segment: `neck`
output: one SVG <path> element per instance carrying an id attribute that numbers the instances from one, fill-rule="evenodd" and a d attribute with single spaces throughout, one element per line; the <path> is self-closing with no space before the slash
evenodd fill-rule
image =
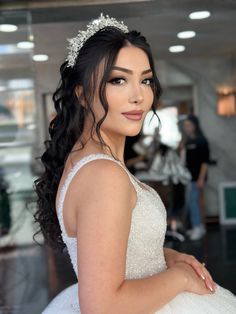
<path id="1" fill-rule="evenodd" d="M 124 163 L 124 153 L 125 141 L 126 137 L 122 135 L 107 133 L 101 130 L 101 135 L 105 143 L 110 147 L 113 154 L 113 155 L 123 163 Z M 106 150 L 108 154 L 111 154 L 109 148 L 105 147 L 105 151 Z"/>
<path id="2" fill-rule="evenodd" d="M 81 138 L 83 142 L 90 151 L 96 151 L 97 153 L 101 153 L 111 155 L 113 154 L 115 158 L 119 160 L 124 164 L 124 151 L 126 136 L 109 132 L 106 131 L 101 128 L 100 129 L 100 133 L 103 140 L 110 148 L 111 152 L 108 147 L 105 146 L 101 147 L 100 141 L 96 133 L 97 132 L 93 132 L 93 135 L 91 139 L 90 131 L 86 133 L 86 128 L 85 128 Z"/>
<path id="3" fill-rule="evenodd" d="M 194 139 L 192 138 L 196 138 L 196 134 L 191 134 L 190 133 L 189 138 Z"/>

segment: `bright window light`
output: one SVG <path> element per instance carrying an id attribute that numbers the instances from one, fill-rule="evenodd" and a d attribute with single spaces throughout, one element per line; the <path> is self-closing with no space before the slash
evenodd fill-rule
<path id="1" fill-rule="evenodd" d="M 196 33 L 193 31 L 182 31 L 184 32 L 179 32 L 177 35 L 177 37 L 181 39 L 185 39 L 192 38 L 196 36 Z"/>
<path id="2" fill-rule="evenodd" d="M 14 54 L 18 52 L 18 50 L 16 46 L 17 45 L 11 44 L 1 45 L 0 43 L 0 55 L 3 55 Z"/>
<path id="3" fill-rule="evenodd" d="M 212 14 L 208 11 L 195 11 L 197 12 L 192 12 L 189 16 L 190 19 L 203 19 L 207 18 Z"/>
<path id="4" fill-rule="evenodd" d="M 12 80 L 8 80 L 8 89 L 14 90 L 29 89 L 33 88 L 33 80 L 31 79 L 10 79 Z"/>
<path id="5" fill-rule="evenodd" d="M 0 31 L 3 32 L 15 32 L 18 28 L 16 25 L 10 24 L 0 24 Z"/>
<path id="6" fill-rule="evenodd" d="M 0 92 L 2 92 L 6 90 L 7 88 L 4 86 L 0 86 Z"/>
<path id="7" fill-rule="evenodd" d="M 181 139 L 181 134 L 178 127 L 178 111 L 176 107 L 167 107 L 156 111 L 157 114 L 160 119 L 161 123 L 160 132 L 160 139 L 161 143 L 173 148 L 176 148 Z M 143 134 L 147 136 L 150 135 L 154 136 L 155 132 L 155 128 L 159 127 L 159 122 L 156 116 L 153 116 L 153 111 L 149 111 L 146 116 L 144 120 L 143 127 Z"/>
<path id="8" fill-rule="evenodd" d="M 169 47 L 169 51 L 173 53 L 177 53 L 182 52 L 186 49 L 185 46 L 181 45 L 174 45 L 176 46 L 171 46 Z"/>

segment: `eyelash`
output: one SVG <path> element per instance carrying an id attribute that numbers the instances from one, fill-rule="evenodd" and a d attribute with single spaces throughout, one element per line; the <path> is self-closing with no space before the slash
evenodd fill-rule
<path id="1" fill-rule="evenodd" d="M 124 80 L 126 79 L 122 77 L 115 77 L 117 78 L 113 78 L 108 81 L 108 83 L 110 83 L 114 85 L 122 85 L 118 83 L 118 81 L 123 80 Z M 148 80 L 151 82 L 148 84 L 144 84 L 150 86 L 154 83 L 152 82 L 154 82 L 153 77 L 149 77 L 151 78 L 146 78 L 142 81 Z"/>

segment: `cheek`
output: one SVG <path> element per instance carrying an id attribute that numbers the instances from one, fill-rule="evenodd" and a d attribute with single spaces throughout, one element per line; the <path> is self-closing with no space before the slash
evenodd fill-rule
<path id="1" fill-rule="evenodd" d="M 109 111 L 112 113 L 114 111 L 122 111 L 127 102 L 127 93 L 121 88 L 109 88 L 111 89 L 107 89 L 106 96 L 109 107 Z"/>
<path id="2" fill-rule="evenodd" d="M 154 94 L 152 89 L 150 87 L 147 92 L 146 91 L 145 100 L 147 104 L 147 107 L 148 105 L 150 109 L 152 105 L 154 100 Z"/>
<path id="3" fill-rule="evenodd" d="M 106 89 L 106 94 L 107 100 L 109 104 L 113 102 L 114 102 L 115 99 L 121 99 L 125 97 L 126 95 L 127 97 L 127 92 L 125 88 L 119 87 L 111 87 Z"/>

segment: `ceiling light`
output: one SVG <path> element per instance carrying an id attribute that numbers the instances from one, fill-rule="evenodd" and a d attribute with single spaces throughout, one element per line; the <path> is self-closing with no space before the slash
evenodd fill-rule
<path id="1" fill-rule="evenodd" d="M 30 41 L 21 41 L 23 42 L 18 42 L 17 45 L 18 48 L 25 49 L 30 49 L 34 47 L 34 43 Z"/>
<path id="2" fill-rule="evenodd" d="M 43 54 L 38 54 L 33 56 L 33 60 L 37 62 L 42 62 L 47 61 L 49 57 L 47 56 L 49 55 Z"/>
<path id="3" fill-rule="evenodd" d="M 202 19 L 207 18 L 212 14 L 208 11 L 195 11 L 197 12 L 192 12 L 189 16 L 190 19 Z"/>
<path id="4" fill-rule="evenodd" d="M 196 33 L 193 31 L 182 31 L 184 32 L 179 32 L 177 35 L 177 37 L 183 39 L 192 38 L 196 36 Z"/>
<path id="5" fill-rule="evenodd" d="M 28 37 L 29 42 L 30 41 L 34 41 L 34 37 L 31 33 Z"/>
<path id="6" fill-rule="evenodd" d="M 0 24 L 0 31 L 3 32 L 15 32 L 18 28 L 16 25 L 10 24 Z"/>
<path id="7" fill-rule="evenodd" d="M 170 52 L 175 53 L 181 52 L 185 50 L 186 49 L 185 46 L 181 45 L 173 45 L 175 46 L 170 46 L 169 49 Z"/>

